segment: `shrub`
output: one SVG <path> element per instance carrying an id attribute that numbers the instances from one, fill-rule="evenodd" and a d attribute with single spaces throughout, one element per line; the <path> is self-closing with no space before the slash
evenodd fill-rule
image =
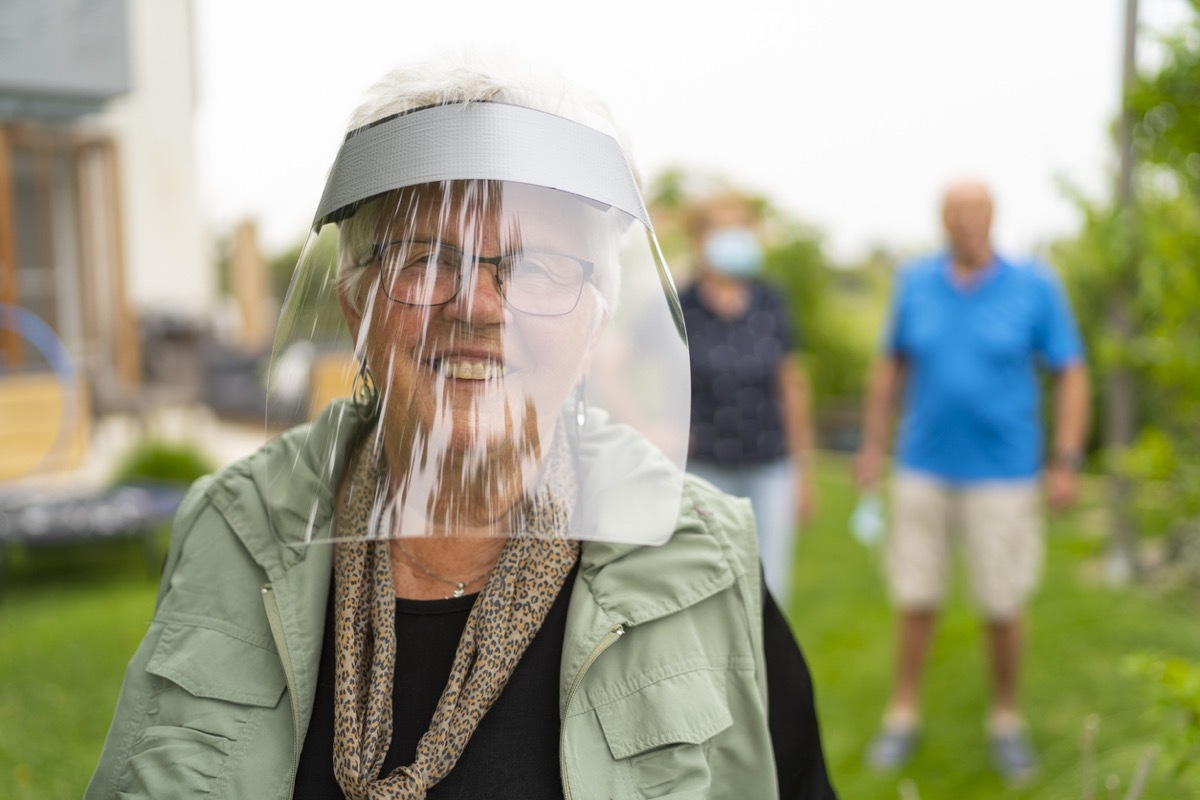
<path id="1" fill-rule="evenodd" d="M 135 443 L 119 460 L 112 474 L 113 484 L 130 483 L 162 483 L 187 485 L 199 478 L 214 471 L 216 467 L 209 457 L 195 444 L 148 438 Z"/>

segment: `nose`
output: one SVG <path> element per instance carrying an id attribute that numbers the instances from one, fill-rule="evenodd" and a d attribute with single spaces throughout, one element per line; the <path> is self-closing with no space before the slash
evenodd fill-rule
<path id="1" fill-rule="evenodd" d="M 455 319 L 476 324 L 495 324 L 508 322 L 510 313 L 504 300 L 498 263 L 488 258 L 476 258 L 473 264 L 464 267 L 459 290 L 451 302 L 446 305 L 446 313 Z"/>

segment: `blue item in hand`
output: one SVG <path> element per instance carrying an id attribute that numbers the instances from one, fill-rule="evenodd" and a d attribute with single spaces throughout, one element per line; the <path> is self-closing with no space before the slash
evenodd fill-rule
<path id="1" fill-rule="evenodd" d="M 866 493 L 861 495 L 850 519 L 850 528 L 855 539 L 865 546 L 873 548 L 881 542 L 884 536 L 886 528 L 886 523 L 882 501 L 877 493 Z"/>

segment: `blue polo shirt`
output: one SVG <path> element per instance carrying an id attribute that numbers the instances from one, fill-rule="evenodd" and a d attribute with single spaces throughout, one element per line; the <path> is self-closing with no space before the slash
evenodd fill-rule
<path id="1" fill-rule="evenodd" d="M 965 287 L 952 281 L 950 257 L 945 251 L 908 264 L 899 271 L 884 347 L 908 366 L 897 456 L 901 466 L 955 483 L 1035 478 L 1044 459 L 1038 368 L 1056 372 L 1083 360 L 1083 347 L 1067 299 L 1052 271 L 1038 262 L 1015 263 L 998 257 Z"/>

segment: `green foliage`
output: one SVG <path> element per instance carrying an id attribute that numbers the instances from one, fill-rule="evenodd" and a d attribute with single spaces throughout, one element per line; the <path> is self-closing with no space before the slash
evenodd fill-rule
<path id="1" fill-rule="evenodd" d="M 1173 763 L 1173 774 L 1177 777 L 1200 768 L 1200 664 L 1183 658 L 1149 654 L 1138 654 L 1127 659 L 1126 666 L 1128 672 L 1144 680 L 1153 701 L 1152 716 L 1159 730 L 1163 732 L 1162 746 Z"/>
<path id="2" fill-rule="evenodd" d="M 1090 355 L 1098 422 L 1104 418 L 1104 388 L 1109 372 L 1118 366 L 1131 370 L 1138 385 L 1138 437 L 1131 451 L 1113 454 L 1109 466 L 1137 480 L 1140 506 L 1160 509 L 1146 533 L 1161 533 L 1174 515 L 1200 515 L 1200 419 L 1194 413 L 1195 398 L 1200 396 L 1200 335 L 1200 235 L 1200 208 L 1188 195 L 1165 195 L 1161 188 L 1142 185 L 1136 216 L 1128 227 L 1112 208 L 1081 200 L 1085 223 L 1078 237 L 1055 247 L 1055 259 L 1062 269 Z M 1112 333 L 1112 298 L 1120 296 L 1127 300 L 1132 336 L 1118 337 Z M 1121 261 L 1129 251 L 1129 230 L 1137 231 L 1136 270 L 1130 272 Z M 1097 423 L 1092 447 L 1099 446 Z"/>
<path id="3" fill-rule="evenodd" d="M 1138 81 L 1129 99 L 1130 106 L 1138 121 L 1135 131 L 1139 159 L 1149 163 L 1166 166 L 1175 177 L 1195 195 L 1200 188 L 1200 67 L 1200 2 L 1191 0 L 1193 17 L 1177 30 L 1158 35 L 1157 42 L 1162 59 L 1158 70 Z"/>
<path id="4" fill-rule="evenodd" d="M 270 257 L 267 264 L 268 268 L 269 283 L 273 298 L 285 298 L 293 275 L 304 249 L 304 242 L 297 242 L 290 247 Z"/>
<path id="5" fill-rule="evenodd" d="M 113 484 L 147 482 L 188 485 L 197 479 L 214 471 L 215 466 L 209 457 L 196 445 L 149 438 L 137 442 L 120 458 L 111 478 Z"/>
<path id="6" fill-rule="evenodd" d="M 1200 258 L 1200 17 L 1198 13 L 1180 30 L 1161 38 L 1161 66 L 1154 74 L 1142 76 L 1129 100 L 1136 118 L 1135 139 L 1140 166 L 1136 182 L 1136 206 L 1120 211 L 1114 201 L 1074 197 L 1085 221 L 1078 236 L 1055 247 L 1056 262 L 1061 264 L 1091 355 L 1098 407 L 1097 419 L 1103 419 L 1104 387 L 1109 372 L 1118 367 L 1132 371 L 1138 386 L 1138 438 L 1131 451 L 1112 455 L 1110 466 L 1136 479 L 1145 533 L 1165 534 L 1181 518 L 1200 518 L 1200 416 L 1195 415 L 1195 401 L 1200 392 Z M 1129 335 L 1114 335 L 1113 298 L 1120 298 L 1128 312 Z"/>
<path id="7" fill-rule="evenodd" d="M 214 243 L 216 287 L 218 295 L 223 297 L 232 294 L 232 283 L 230 274 L 231 264 L 231 247 L 228 233 L 216 236 Z"/>
<path id="8" fill-rule="evenodd" d="M 675 210 L 680 208 L 687 202 L 688 188 L 687 190 L 688 174 L 684 169 L 679 167 L 669 167 L 656 175 L 646 190 L 647 203 L 652 207 L 659 210 Z"/>
<path id="9" fill-rule="evenodd" d="M 1200 396 L 1200 299 L 1200 2 L 1192 1 L 1192 18 L 1180 29 L 1160 38 L 1164 57 L 1158 71 L 1140 80 L 1130 100 L 1138 119 L 1135 133 L 1139 156 L 1147 165 L 1139 182 L 1139 211 L 1137 222 L 1140 255 L 1136 296 L 1140 323 L 1131 356 L 1147 384 L 1147 415 L 1174 458 L 1170 476 L 1181 511 L 1192 517 L 1200 514 L 1200 420 L 1195 413 L 1195 399 Z"/>
<path id="10" fill-rule="evenodd" d="M 870 310 L 863 315 L 860 302 L 863 286 L 849 273 L 840 271 L 827 259 L 819 234 L 804 226 L 792 223 L 780 242 L 768 250 L 765 270 L 770 279 L 781 288 L 793 313 L 802 342 L 815 408 L 820 412 L 834 404 L 861 397 L 871 352 L 870 337 L 866 330 L 873 327 Z"/>
<path id="11" fill-rule="evenodd" d="M 320 342 L 330 342 L 346 335 L 346 327 L 336 293 L 337 261 L 337 233 L 335 225 L 325 225 L 318 235 L 269 259 L 270 282 L 275 296 L 284 298 L 280 321 L 280 330 L 303 331 L 306 338 Z M 303 266 L 304 270 L 297 275 L 295 271 Z"/>

